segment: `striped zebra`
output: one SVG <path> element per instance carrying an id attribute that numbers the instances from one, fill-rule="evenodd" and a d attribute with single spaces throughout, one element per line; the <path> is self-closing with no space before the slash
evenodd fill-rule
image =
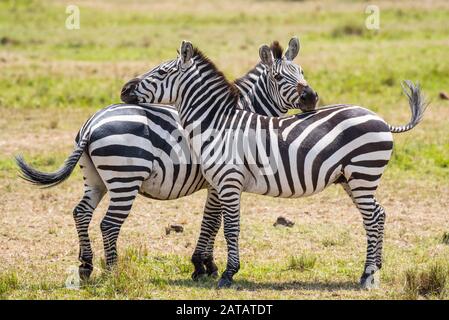
<path id="1" fill-rule="evenodd" d="M 155 67 L 137 82 L 133 81 L 133 89 L 128 93 L 141 97 L 146 97 L 145 101 L 166 104 L 174 104 L 178 110 L 182 126 L 186 129 L 191 149 L 197 155 L 204 176 L 216 194 L 215 199 L 221 206 L 224 222 L 224 231 L 228 249 L 227 266 L 218 283 L 218 287 L 230 286 L 234 275 L 240 268 L 238 243 L 240 214 L 240 196 L 243 191 L 276 197 L 300 197 L 314 195 L 334 183 L 341 184 L 361 214 L 367 236 L 367 248 L 366 261 L 360 283 L 363 288 L 370 288 L 377 285 L 377 272 L 382 267 L 382 251 L 385 211 L 374 196 L 385 168 L 391 156 L 393 145 L 392 133 L 406 132 L 416 126 L 421 120 L 426 107 L 420 88 L 409 81 L 403 82 L 403 89 L 408 97 L 412 115 L 410 123 L 402 127 L 391 126 L 370 110 L 354 105 L 334 105 L 301 114 L 283 118 L 262 116 L 237 108 L 238 95 L 234 85 L 228 82 L 214 64 L 189 42 L 183 41 L 177 58 Z"/>
<path id="2" fill-rule="evenodd" d="M 73 212 L 80 244 L 79 258 L 80 262 L 79 273 L 82 279 L 88 279 L 93 269 L 93 255 L 88 230 L 93 212 L 105 194 L 109 194 L 110 204 L 101 225 L 107 267 L 113 266 L 117 259 L 117 240 L 121 226 L 129 214 L 135 197 L 139 193 L 149 198 L 163 200 L 176 199 L 193 193 L 209 186 L 201 173 L 198 162 L 193 159 L 175 108 L 153 104 L 140 106 L 132 103 L 137 102 L 127 98 L 127 88 L 123 88 L 121 97 L 129 104 L 115 104 L 100 110 L 87 120 L 78 133 L 75 149 L 62 168 L 53 173 L 40 172 L 29 166 L 20 156 L 16 159 L 24 179 L 41 186 L 54 186 L 69 177 L 78 161 L 82 170 L 84 182 L 84 195 Z M 235 82 L 240 96 L 239 107 L 266 115 L 284 115 L 289 109 L 300 107 L 305 110 L 315 107 L 305 103 L 298 103 L 296 96 L 285 96 L 291 92 L 285 88 L 297 90 L 298 83 L 302 78 L 298 67 L 294 70 L 281 68 L 285 64 L 289 64 L 299 51 L 299 41 L 293 37 L 286 52 L 286 59 L 282 59 L 283 51 L 276 41 L 267 51 L 274 55 L 279 66 L 279 76 L 291 79 L 289 83 L 279 89 L 269 85 L 272 81 L 265 62 L 260 63 L 245 76 Z M 215 275 L 218 269 L 213 261 L 213 242 L 221 220 L 216 214 L 218 211 L 215 193 L 209 191 L 204 213 L 203 228 L 208 229 L 207 238 L 203 234 L 192 258 L 195 266 L 194 278 L 204 274 Z"/>

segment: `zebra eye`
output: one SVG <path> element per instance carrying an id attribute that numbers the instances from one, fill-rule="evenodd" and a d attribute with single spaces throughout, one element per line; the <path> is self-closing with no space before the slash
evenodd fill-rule
<path id="1" fill-rule="evenodd" d="M 283 78 L 281 74 L 278 73 L 274 75 L 274 79 L 278 81 L 282 80 L 282 78 Z"/>

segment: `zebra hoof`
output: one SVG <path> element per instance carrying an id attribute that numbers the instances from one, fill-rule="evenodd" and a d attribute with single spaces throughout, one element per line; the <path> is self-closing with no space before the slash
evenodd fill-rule
<path id="1" fill-rule="evenodd" d="M 379 274 L 380 273 L 376 272 L 372 274 L 363 274 L 360 280 L 360 282 L 361 288 L 365 290 L 378 289 L 379 287 L 380 282 L 379 278 Z"/>
<path id="2" fill-rule="evenodd" d="M 206 275 L 207 274 L 203 271 L 204 272 L 198 271 L 194 271 L 191 276 L 192 280 L 195 281 L 199 281 L 200 279 L 205 277 Z"/>
<path id="3" fill-rule="evenodd" d="M 229 288 L 232 284 L 232 280 L 226 277 L 221 277 L 219 281 L 217 287 L 219 289 L 225 288 Z"/>
<path id="4" fill-rule="evenodd" d="M 208 275 L 210 277 L 214 279 L 218 278 L 218 270 L 214 270 L 216 271 L 209 272 Z"/>
<path id="5" fill-rule="evenodd" d="M 217 278 L 218 276 L 218 268 L 214 262 L 212 261 L 208 261 L 210 262 L 205 263 L 206 271 L 207 275 L 213 278 Z"/>
<path id="6" fill-rule="evenodd" d="M 79 276 L 81 281 L 85 281 L 89 280 L 90 277 L 93 270 L 93 268 L 89 266 L 87 266 L 81 265 L 79 268 Z"/>

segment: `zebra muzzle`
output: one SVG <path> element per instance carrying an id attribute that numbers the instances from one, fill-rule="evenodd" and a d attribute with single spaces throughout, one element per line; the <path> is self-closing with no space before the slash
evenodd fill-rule
<path id="1" fill-rule="evenodd" d="M 134 78 L 126 83 L 123 87 L 121 91 L 121 100 L 126 103 L 136 103 L 138 102 L 138 98 L 134 93 L 136 89 L 138 84 L 140 83 L 140 79 L 138 78 Z"/>

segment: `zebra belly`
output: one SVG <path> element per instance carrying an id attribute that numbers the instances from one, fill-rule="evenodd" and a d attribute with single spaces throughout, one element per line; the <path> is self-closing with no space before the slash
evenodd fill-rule
<path id="1" fill-rule="evenodd" d="M 203 177 L 200 173 L 200 169 L 198 165 L 178 165 L 173 168 L 162 168 L 156 160 L 154 163 L 153 169 L 147 179 L 143 181 L 140 191 L 141 194 L 152 199 L 167 200 L 175 199 L 189 195 L 206 187 L 205 181 Z"/>
<path id="2" fill-rule="evenodd" d="M 287 179 L 280 179 L 279 173 L 271 175 L 261 175 L 247 179 L 243 191 L 251 193 L 274 197 L 289 198 L 296 198 L 308 196 L 321 192 L 328 186 L 333 184 L 341 177 L 342 173 L 341 169 L 343 165 L 339 165 L 330 175 L 329 179 L 324 182 L 324 184 L 319 184 L 308 192 L 302 188 L 301 184 L 296 184 L 291 187 Z M 295 173 L 297 176 L 302 175 L 304 181 L 304 177 L 303 173 Z"/>

